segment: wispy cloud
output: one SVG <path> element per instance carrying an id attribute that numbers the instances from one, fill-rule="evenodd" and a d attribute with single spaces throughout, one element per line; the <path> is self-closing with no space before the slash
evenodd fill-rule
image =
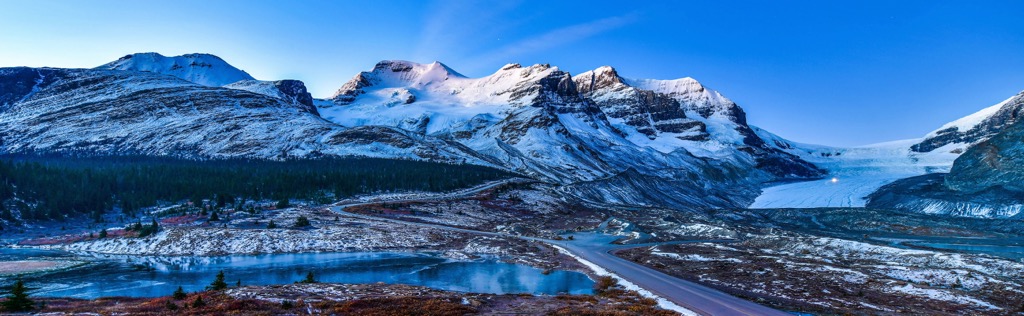
<path id="1" fill-rule="evenodd" d="M 501 1 L 476 3 L 472 2 L 453 0 L 441 0 L 434 3 L 425 19 L 413 56 L 418 61 L 424 62 L 433 59 L 446 57 L 453 58 L 460 58 L 477 48 L 471 46 L 483 44 L 485 38 L 495 37 L 497 33 L 516 26 L 516 22 L 501 18 L 521 5 L 521 1 Z M 493 23 L 497 20 L 506 20 L 506 23 Z"/>
<path id="2" fill-rule="evenodd" d="M 604 18 L 583 23 L 557 28 L 541 34 L 517 41 L 511 44 L 500 47 L 490 52 L 481 55 L 470 62 L 471 67 L 489 64 L 493 66 L 497 63 L 507 63 L 522 55 L 547 50 L 566 45 L 622 27 L 636 21 L 637 14 L 631 13 L 624 15 Z"/>
<path id="3" fill-rule="evenodd" d="M 412 57 L 415 61 L 426 62 L 437 60 L 456 63 L 457 70 L 478 74 L 491 71 L 503 64 L 517 61 L 526 55 L 568 45 L 624 26 L 637 21 L 639 15 L 635 12 L 617 16 L 604 17 L 572 25 L 558 25 L 551 12 L 539 12 L 526 7 L 521 0 L 476 3 L 457 0 L 440 0 L 431 4 L 424 17 L 419 39 L 412 52 Z M 520 33 L 526 29 L 534 29 L 536 33 Z M 538 30 L 532 26 L 538 25 L 550 26 Z"/>

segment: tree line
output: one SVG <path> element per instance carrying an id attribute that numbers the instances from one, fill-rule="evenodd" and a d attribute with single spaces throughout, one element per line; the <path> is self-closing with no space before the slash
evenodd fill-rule
<path id="1" fill-rule="evenodd" d="M 510 176 L 508 172 L 481 166 L 370 158 L 331 158 L 312 160 L 273 161 L 240 159 L 198 161 L 166 158 L 138 157 L 104 157 L 82 158 L 52 157 L 0 157 L 0 219 L 13 220 L 12 210 L 19 211 L 23 220 L 63 219 L 68 216 L 87 214 L 99 221 L 103 213 L 114 210 L 132 214 L 141 208 L 157 205 L 158 201 L 172 202 L 212 200 L 219 206 L 230 205 L 238 199 L 251 200 L 274 200 L 303 199 L 323 202 L 360 194 L 416 190 L 425 191 L 446 191 L 465 187 Z"/>

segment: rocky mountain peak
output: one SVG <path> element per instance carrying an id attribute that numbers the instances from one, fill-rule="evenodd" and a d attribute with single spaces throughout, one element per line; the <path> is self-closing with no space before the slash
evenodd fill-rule
<path id="1" fill-rule="evenodd" d="M 385 60 L 377 63 L 370 71 L 360 72 L 335 92 L 331 99 L 338 104 L 347 104 L 352 102 L 356 96 L 365 93 L 365 88 L 372 87 L 382 88 L 395 87 L 412 87 L 421 88 L 436 82 L 442 82 L 456 78 L 464 78 L 466 77 L 442 63 L 436 61 L 429 64 L 423 64 L 401 60 Z"/>
<path id="2" fill-rule="evenodd" d="M 578 88 L 581 93 L 588 93 L 596 90 L 605 89 L 620 89 L 626 87 L 621 77 L 620 77 L 615 69 L 609 66 L 603 66 L 596 69 L 582 73 L 573 77 L 573 79 L 576 83 Z"/>

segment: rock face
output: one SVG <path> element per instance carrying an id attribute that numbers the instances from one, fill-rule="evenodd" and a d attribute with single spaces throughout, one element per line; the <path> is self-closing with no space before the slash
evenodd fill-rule
<path id="1" fill-rule="evenodd" d="M 966 193 L 975 193 L 994 188 L 1000 188 L 1008 191 L 1021 193 L 1024 200 L 1024 122 L 1020 121 L 1012 124 L 996 135 L 971 147 L 954 162 L 953 167 L 945 180 L 946 186 L 954 190 Z"/>
<path id="2" fill-rule="evenodd" d="M 0 93 L 3 97 L 0 119 L 0 153 L 60 153 L 88 155 L 143 155 L 200 158 L 245 157 L 267 159 L 282 159 L 294 157 L 315 157 L 325 155 L 395 158 L 488 164 L 458 147 L 441 140 L 427 138 L 400 130 L 383 127 L 344 128 L 320 118 L 299 93 L 294 98 L 285 92 L 300 92 L 301 83 L 273 84 L 284 87 L 286 99 L 242 90 L 199 85 L 170 76 L 148 72 L 105 70 L 32 68 L 0 68 Z"/>
<path id="3" fill-rule="evenodd" d="M 926 136 L 920 143 L 914 145 L 910 148 L 916 152 L 929 152 L 944 147 L 957 147 L 952 150 L 962 150 L 966 147 L 985 140 L 1000 132 L 1006 127 L 1018 121 L 1024 113 L 1024 91 L 1000 103 L 958 120 L 947 124 Z"/>
<path id="4" fill-rule="evenodd" d="M 188 54 L 180 56 L 168 57 L 155 53 L 138 53 L 125 56 L 113 62 L 97 67 L 97 69 L 120 70 L 143 72 L 150 72 L 174 76 L 198 84 L 208 86 L 221 86 L 243 80 L 255 80 L 249 74 L 229 64 L 217 56 L 206 54 Z"/>
<path id="5" fill-rule="evenodd" d="M 310 93 L 308 93 L 303 82 L 298 80 L 261 81 L 257 80 L 243 80 L 223 86 L 226 88 L 242 90 L 261 94 L 290 101 L 303 106 L 305 111 L 318 115 L 314 100 Z"/>
<path id="6" fill-rule="evenodd" d="M 561 183 L 567 192 L 589 202 L 622 205 L 655 205 L 685 208 L 732 207 L 745 205 L 758 190 L 760 183 L 786 177 L 821 177 L 822 171 L 792 155 L 774 149 L 754 134 L 746 124 L 744 112 L 731 101 L 689 79 L 666 81 L 623 79 L 609 66 L 574 77 L 556 67 L 542 64 L 527 66 L 508 64 L 485 78 L 468 78 L 440 63 L 420 64 L 404 61 L 381 61 L 369 71 L 359 73 L 339 89 L 330 103 L 320 105 L 323 117 L 345 126 L 380 125 L 397 127 L 421 135 L 454 140 L 508 168 L 547 181 Z"/>

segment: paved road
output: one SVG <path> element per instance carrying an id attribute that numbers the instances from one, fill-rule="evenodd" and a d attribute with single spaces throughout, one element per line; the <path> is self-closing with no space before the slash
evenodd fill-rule
<path id="1" fill-rule="evenodd" d="M 750 302 L 702 285 L 680 279 L 624 259 L 612 255 L 610 251 L 624 247 L 613 245 L 602 245 L 573 241 L 557 241 L 547 239 L 460 228 L 437 224 L 412 222 L 396 219 L 372 216 L 347 212 L 345 208 L 380 202 L 358 202 L 331 206 L 333 211 L 354 217 L 365 219 L 401 223 L 482 235 L 516 238 L 544 242 L 562 247 L 577 256 L 601 267 L 649 291 L 674 303 L 704 315 L 790 315 L 790 314 Z M 501 184 L 505 182 L 493 182 L 467 190 L 431 197 L 422 197 L 405 200 L 392 200 L 388 202 L 435 200 L 465 197 Z"/>

